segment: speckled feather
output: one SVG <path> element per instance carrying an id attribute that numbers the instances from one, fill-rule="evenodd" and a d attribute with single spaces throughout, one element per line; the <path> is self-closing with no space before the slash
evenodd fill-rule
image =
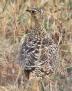
<path id="1" fill-rule="evenodd" d="M 41 71 L 41 69 L 47 72 L 48 74 L 49 72 L 49 68 L 50 70 L 53 69 L 54 71 L 55 63 L 57 62 L 58 58 L 58 46 L 51 37 L 51 34 L 47 34 L 47 33 L 40 34 L 40 31 L 39 34 L 34 30 L 29 33 L 27 35 L 24 41 L 24 42 L 21 47 L 19 59 L 20 64 L 24 70 L 28 70 L 31 71 L 36 69 L 40 69 Z"/>

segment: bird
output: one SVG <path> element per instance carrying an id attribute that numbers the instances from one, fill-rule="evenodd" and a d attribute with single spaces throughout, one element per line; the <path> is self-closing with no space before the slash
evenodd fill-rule
<path id="1" fill-rule="evenodd" d="M 42 26 L 43 16 L 43 12 L 41 9 L 33 8 L 32 8 L 30 9 L 25 10 L 29 13 L 30 13 L 33 24 L 33 25 L 30 30 L 27 34 L 21 46 L 20 45 L 19 59 L 19 63 L 23 70 L 28 80 L 30 76 L 31 71 L 32 72 L 35 72 L 36 76 L 40 76 L 40 77 L 44 75 L 48 75 L 48 74 L 53 72 L 55 70 L 56 66 L 56 64 L 58 61 L 59 50 L 57 42 L 56 44 L 53 38 L 52 39 L 52 34 L 47 32 Z"/>

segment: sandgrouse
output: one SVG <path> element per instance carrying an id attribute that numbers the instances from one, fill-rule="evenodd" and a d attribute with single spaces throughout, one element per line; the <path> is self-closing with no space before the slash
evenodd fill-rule
<path id="1" fill-rule="evenodd" d="M 33 27 L 32 27 L 26 36 L 22 45 L 21 46 L 19 56 L 19 63 L 27 76 L 28 78 L 31 71 L 32 72 L 34 71 L 37 76 L 40 76 L 44 74 L 47 75 L 51 72 L 53 72 L 55 70 L 56 64 L 58 60 L 58 55 L 59 53 L 58 48 L 58 44 L 56 43 L 55 42 L 52 37 L 52 34 L 47 32 L 42 26 L 43 17 L 42 14 L 43 13 L 42 10 L 34 8 L 26 10 L 31 14 L 32 22 L 33 20 L 34 24 Z"/>

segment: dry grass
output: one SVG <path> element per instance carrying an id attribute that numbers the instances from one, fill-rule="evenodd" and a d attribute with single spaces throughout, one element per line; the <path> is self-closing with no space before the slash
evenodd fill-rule
<path id="1" fill-rule="evenodd" d="M 44 20 L 43 25 L 45 29 L 49 32 L 58 33 L 59 39 L 60 55 L 60 60 L 58 69 L 58 73 L 49 77 L 49 79 L 46 79 L 50 82 L 44 84 L 48 84 L 45 91 L 72 91 L 72 55 L 72 0 L 0 0 L 0 91 L 24 91 L 24 89 L 22 85 L 19 89 L 17 86 L 17 84 L 14 84 L 18 76 L 19 72 L 19 66 L 14 62 L 17 60 L 18 50 L 20 43 L 21 38 L 23 41 L 23 34 L 24 36 L 26 32 L 29 31 L 30 25 L 31 27 L 31 22 L 30 17 L 26 11 L 25 11 L 27 7 L 35 7 L 33 6 L 40 8 L 40 7 L 44 9 Z M 43 91 L 44 85 L 41 85 L 41 84 L 45 82 L 41 81 L 43 82 L 33 80 L 28 83 L 33 84 L 32 86 L 31 84 L 31 89 L 29 86 L 26 90 L 25 88 L 25 91 Z M 55 38 L 57 38 L 56 34 L 54 37 Z M 35 89 L 36 85 L 38 87 Z M 38 85 L 39 83 L 40 85 Z"/>

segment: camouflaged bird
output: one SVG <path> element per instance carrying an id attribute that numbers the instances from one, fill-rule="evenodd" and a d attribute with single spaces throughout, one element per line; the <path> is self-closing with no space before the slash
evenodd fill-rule
<path id="1" fill-rule="evenodd" d="M 19 56 L 19 63 L 24 71 L 27 77 L 29 77 L 30 72 L 36 72 L 34 73 L 38 76 L 42 76 L 40 75 L 44 74 L 48 75 L 49 73 L 54 71 L 56 66 L 56 64 L 58 60 L 58 55 L 59 53 L 58 48 L 58 44 L 56 43 L 55 42 L 52 38 L 52 34 L 48 33 L 46 32 L 48 31 L 44 31 L 46 30 L 42 28 L 42 21 L 43 19 L 42 14 L 43 12 L 41 10 L 34 8 L 27 10 L 31 15 L 32 20 L 34 23 L 33 27 L 31 28 L 29 32 L 26 36 L 22 45 L 21 46 Z M 43 74 L 40 74 L 41 73 Z"/>

